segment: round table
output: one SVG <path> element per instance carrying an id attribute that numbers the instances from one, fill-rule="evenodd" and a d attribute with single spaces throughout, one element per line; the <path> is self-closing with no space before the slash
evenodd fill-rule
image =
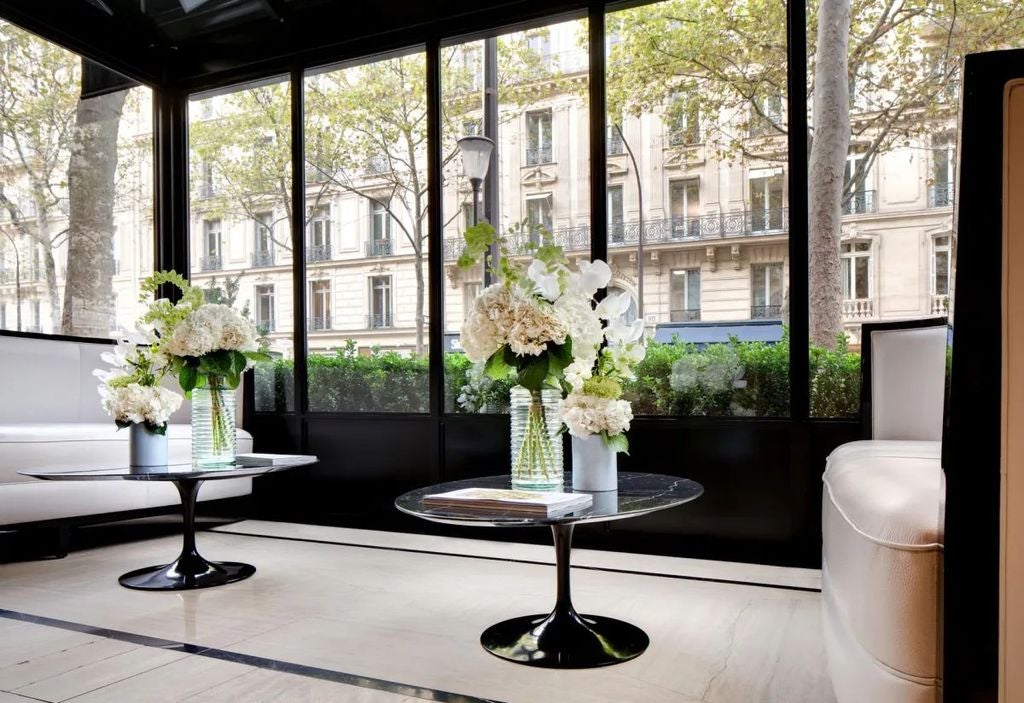
<path id="1" fill-rule="evenodd" d="M 136 569 L 119 577 L 120 585 L 134 589 L 163 591 L 185 590 L 212 587 L 243 580 L 255 573 L 255 567 L 249 564 L 236 562 L 209 562 L 198 553 L 195 542 L 195 507 L 198 490 L 203 481 L 253 477 L 317 463 L 316 457 L 290 457 L 270 466 L 237 465 L 217 468 L 195 468 L 190 464 L 143 467 L 124 467 L 100 469 L 60 468 L 26 469 L 18 472 L 24 475 L 46 480 L 73 480 L 77 481 L 98 480 L 167 481 L 175 483 L 181 499 L 183 520 L 183 547 L 177 559 L 169 564 Z"/>
<path id="2" fill-rule="evenodd" d="M 506 475 L 455 481 L 418 489 L 396 498 L 395 505 L 401 511 L 433 522 L 467 526 L 510 527 L 551 526 L 556 556 L 557 596 L 554 608 L 549 614 L 523 616 L 504 621 L 487 628 L 481 635 L 481 644 L 490 653 L 507 660 L 527 665 L 551 668 L 586 668 L 620 663 L 639 656 L 649 645 L 649 637 L 637 626 L 609 617 L 578 614 L 571 601 L 570 576 L 570 558 L 573 529 L 576 524 L 601 522 L 630 518 L 681 505 L 697 498 L 704 492 L 701 485 L 688 479 L 647 473 L 618 473 L 618 491 L 593 492 L 593 505 L 577 512 L 555 517 L 529 517 L 501 511 L 483 514 L 469 514 L 423 506 L 422 499 L 428 495 L 468 488 L 510 488 L 510 477 Z M 563 491 L 572 492 L 571 475 L 567 474 Z"/>

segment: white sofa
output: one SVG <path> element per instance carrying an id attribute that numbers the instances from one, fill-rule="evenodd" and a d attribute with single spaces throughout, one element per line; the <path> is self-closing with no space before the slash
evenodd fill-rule
<path id="1" fill-rule="evenodd" d="M 179 505 L 181 501 L 173 484 L 162 482 L 126 481 L 43 481 L 18 474 L 21 469 L 59 466 L 104 467 L 124 466 L 128 456 L 128 431 L 118 431 L 111 418 L 102 410 L 93 369 L 107 366 L 100 360 L 100 353 L 111 348 L 110 344 L 24 337 L 0 334 L 0 525 L 18 525 L 58 519 Z M 187 401 L 173 418 L 168 430 L 169 461 L 176 464 L 191 461 L 190 412 Z M 251 494 L 251 478 L 207 482 L 198 493 L 201 501 Z M 238 429 L 238 452 L 252 451 L 252 436 Z"/>
<path id="2" fill-rule="evenodd" d="M 865 408 L 871 439 L 841 445 L 829 456 L 824 474 L 822 588 L 825 644 L 831 677 L 838 703 L 938 703 L 942 697 L 942 586 L 945 479 L 941 463 L 941 448 L 947 328 L 943 319 L 934 324 L 894 330 L 891 325 L 865 326 Z"/>

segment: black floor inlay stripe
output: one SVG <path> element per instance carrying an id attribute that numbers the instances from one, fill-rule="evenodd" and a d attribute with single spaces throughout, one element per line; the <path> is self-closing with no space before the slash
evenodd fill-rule
<path id="1" fill-rule="evenodd" d="M 226 534 L 239 536 L 323 544 L 379 550 L 402 552 L 523 564 L 554 566 L 554 562 L 470 554 L 415 548 L 365 544 L 322 539 L 280 536 L 262 533 L 252 533 L 215 528 L 209 531 L 219 534 Z M 575 569 L 672 579 L 746 586 L 815 593 L 822 592 L 819 588 L 710 577 L 693 576 L 606 567 L 579 565 L 573 564 L 570 568 Z"/>
<path id="2" fill-rule="evenodd" d="M 57 628 L 129 643 L 237 663 L 257 668 L 292 674 L 432 701 L 447 703 L 500 703 L 499 701 L 471 696 L 322 668 L 208 647 L 69 621 L 4 609 L 0 609 L 0 617 L 8 619 Z"/>

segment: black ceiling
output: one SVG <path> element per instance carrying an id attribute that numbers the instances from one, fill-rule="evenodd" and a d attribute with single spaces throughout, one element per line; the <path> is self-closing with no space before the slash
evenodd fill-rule
<path id="1" fill-rule="evenodd" d="M 366 2 L 335 0 L 0 0 L 0 16 L 132 77 L 150 84 L 200 89 L 286 70 L 298 60 L 306 65 L 387 51 L 424 41 L 431 36 L 449 36 L 525 22 L 549 15 L 586 8 L 587 0 L 507 0 L 499 2 L 456 0 L 381 0 Z"/>

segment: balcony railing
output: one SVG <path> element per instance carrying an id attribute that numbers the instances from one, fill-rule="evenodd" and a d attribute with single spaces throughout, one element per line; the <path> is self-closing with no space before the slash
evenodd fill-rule
<path id="1" fill-rule="evenodd" d="M 931 302 L 931 314 L 936 315 L 947 315 L 949 312 L 950 300 L 948 295 L 933 295 Z"/>
<path id="2" fill-rule="evenodd" d="M 366 253 L 368 257 L 375 257 L 390 256 L 394 254 L 393 240 L 389 238 L 384 239 L 372 239 L 367 241 L 366 246 Z"/>
<path id="3" fill-rule="evenodd" d="M 0 284 L 14 284 L 19 282 L 23 285 L 43 281 L 45 277 L 43 266 L 27 266 L 20 269 L 20 277 L 16 275 L 16 271 L 12 269 L 6 269 L 0 272 Z"/>
<path id="4" fill-rule="evenodd" d="M 669 133 L 669 146 L 695 146 L 700 144 L 700 133 L 693 129 L 675 129 Z"/>
<path id="5" fill-rule="evenodd" d="M 699 307 L 698 308 L 678 309 L 674 309 L 670 310 L 670 322 L 701 321 L 701 311 Z"/>
<path id="6" fill-rule="evenodd" d="M 274 255 L 273 250 L 267 250 L 263 251 L 258 251 L 251 254 L 252 267 L 257 268 L 266 267 L 270 267 L 274 265 Z"/>
<path id="7" fill-rule="evenodd" d="M 260 336 L 265 336 L 275 331 L 275 324 L 274 320 L 256 320 L 255 325 L 257 331 Z"/>
<path id="8" fill-rule="evenodd" d="M 877 212 L 877 206 L 876 191 L 872 190 L 855 191 L 851 196 L 842 206 L 842 215 L 853 215 L 868 214 Z"/>
<path id="9" fill-rule="evenodd" d="M 320 245 L 311 245 L 306 248 L 306 261 L 312 263 L 331 260 L 331 248 L 330 244 L 324 244 Z"/>
<path id="10" fill-rule="evenodd" d="M 535 165 L 552 163 L 552 150 L 551 145 L 539 148 L 526 148 L 526 165 Z"/>
<path id="11" fill-rule="evenodd" d="M 317 331 L 332 330 L 332 321 L 330 316 L 315 316 L 307 318 L 307 329 L 310 331 Z"/>
<path id="12" fill-rule="evenodd" d="M 643 221 L 644 245 L 655 245 L 679 242 L 699 242 L 784 234 L 788 232 L 788 207 L 768 210 L 758 210 L 689 217 L 678 217 Z M 554 229 L 551 233 L 554 242 L 568 252 L 590 250 L 590 225 L 581 225 L 574 227 Z M 608 230 L 608 242 L 610 247 L 635 247 L 639 241 L 640 226 L 637 221 L 610 224 Z M 462 238 L 447 238 L 445 242 L 445 260 L 454 260 L 458 258 L 463 248 Z M 523 251 L 530 238 L 520 237 L 509 242 L 513 251 Z"/>
<path id="13" fill-rule="evenodd" d="M 381 329 L 393 327 L 393 321 L 391 313 L 376 313 L 367 316 L 367 329 Z"/>
<path id="14" fill-rule="evenodd" d="M 874 317 L 873 308 L 873 300 L 869 298 L 867 299 L 852 299 L 843 301 L 842 306 L 843 317 L 846 319 L 864 319 Z"/>
<path id="15" fill-rule="evenodd" d="M 928 186 L 928 207 L 949 207 L 953 205 L 954 197 L 954 183 L 941 183 Z"/>
<path id="16" fill-rule="evenodd" d="M 622 138 L 617 134 L 607 137 L 607 155 L 611 156 L 614 155 L 620 155 L 625 153 L 625 146 Z"/>
<path id="17" fill-rule="evenodd" d="M 782 306 L 780 305 L 756 305 L 751 307 L 751 320 L 762 319 L 780 319 Z"/>
<path id="18" fill-rule="evenodd" d="M 222 269 L 222 257 L 218 255 L 216 256 L 205 256 L 200 259 L 200 268 L 202 272 L 213 271 L 217 271 Z"/>

